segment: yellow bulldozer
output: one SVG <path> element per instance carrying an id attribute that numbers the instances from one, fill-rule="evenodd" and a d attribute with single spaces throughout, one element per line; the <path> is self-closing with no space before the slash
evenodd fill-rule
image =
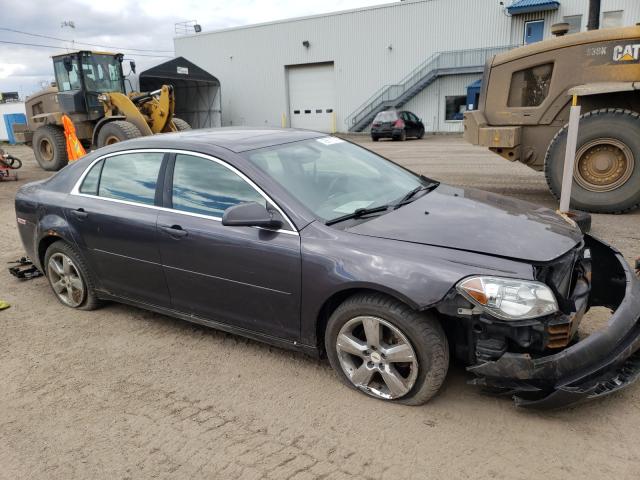
<path id="1" fill-rule="evenodd" d="M 136 137 L 190 129 L 189 123 L 174 117 L 175 99 L 172 86 L 164 85 L 158 90 L 144 93 L 136 92 L 126 93 L 122 64 L 124 55 L 104 52 L 78 51 L 53 57 L 56 84 L 28 97 L 26 103 L 27 125 L 14 129 L 17 139 L 32 145 L 36 159 L 42 168 L 49 171 L 56 171 L 64 167 L 68 161 L 62 118 L 66 113 L 73 121 L 78 138 L 86 148 L 96 148 Z M 135 71 L 135 63 L 130 65 Z"/>

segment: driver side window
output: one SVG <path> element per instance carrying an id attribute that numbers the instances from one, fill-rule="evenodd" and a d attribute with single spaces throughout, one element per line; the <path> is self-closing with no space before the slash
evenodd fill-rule
<path id="1" fill-rule="evenodd" d="M 219 218 L 223 216 L 225 210 L 240 203 L 256 202 L 267 207 L 266 199 L 241 177 L 225 166 L 205 158 L 188 155 L 178 154 L 176 158 L 173 177 L 172 196 L 172 206 L 176 210 L 200 214 Z"/>

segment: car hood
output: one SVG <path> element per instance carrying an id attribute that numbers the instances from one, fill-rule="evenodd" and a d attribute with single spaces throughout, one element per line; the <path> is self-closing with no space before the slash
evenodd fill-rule
<path id="1" fill-rule="evenodd" d="M 514 199 L 483 191 L 441 185 L 415 201 L 396 210 L 346 229 L 350 233 L 461 250 L 534 262 L 547 262 L 559 257 L 574 247 L 583 237 L 581 231 L 568 223 L 552 210 Z"/>

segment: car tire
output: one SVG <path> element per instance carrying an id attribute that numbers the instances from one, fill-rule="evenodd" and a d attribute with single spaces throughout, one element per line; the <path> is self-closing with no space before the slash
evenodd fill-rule
<path id="1" fill-rule="evenodd" d="M 640 114 L 629 110 L 609 108 L 591 111 L 581 116 L 577 145 L 577 159 L 572 188 L 571 208 L 597 213 L 624 213 L 640 206 L 640 130 Z M 556 198 L 560 199 L 568 126 L 564 126 L 553 138 L 546 153 L 544 169 L 546 180 L 551 191 Z M 596 161 L 602 161 L 603 157 L 609 164 L 608 170 L 598 171 Z"/>
<path id="2" fill-rule="evenodd" d="M 329 318 L 325 332 L 325 348 L 331 365 L 345 384 L 376 398 L 408 405 L 421 405 L 433 397 L 439 390 L 446 376 L 449 362 L 449 352 L 447 338 L 437 318 L 429 313 L 416 311 L 395 299 L 381 294 L 358 294 L 349 298 L 340 305 Z M 374 334 L 367 336 L 368 331 L 381 333 L 382 341 L 377 341 Z M 390 351 L 390 341 L 395 350 Z M 354 339 L 356 343 L 351 345 L 350 339 Z"/>
<path id="3" fill-rule="evenodd" d="M 375 142 L 379 141 L 379 137 L 375 136 L 372 135 L 371 138 L 373 142 Z"/>
<path id="4" fill-rule="evenodd" d="M 423 138 L 425 134 L 425 130 L 423 129 L 421 129 L 419 135 L 417 137 L 418 139 L 422 139 Z"/>
<path id="5" fill-rule="evenodd" d="M 32 145 L 35 157 L 41 168 L 47 171 L 58 171 L 68 164 L 68 155 L 66 145 L 66 139 L 62 128 L 55 125 L 44 125 L 37 128 L 33 134 Z"/>
<path id="6" fill-rule="evenodd" d="M 63 305 L 82 310 L 93 310 L 99 307 L 101 303 L 96 294 L 94 284 L 89 270 L 81 256 L 68 244 L 62 241 L 57 241 L 50 245 L 46 251 L 43 266 L 48 281 L 56 297 Z"/>
<path id="7" fill-rule="evenodd" d="M 122 120 L 115 120 L 110 122 L 109 122 L 102 126 L 98 134 L 97 142 L 98 148 L 142 136 L 142 134 L 137 126 L 128 121 Z"/>
<path id="8" fill-rule="evenodd" d="M 172 120 L 175 127 L 176 127 L 177 131 L 182 131 L 191 130 L 191 126 L 185 121 L 179 118 L 174 117 Z"/>

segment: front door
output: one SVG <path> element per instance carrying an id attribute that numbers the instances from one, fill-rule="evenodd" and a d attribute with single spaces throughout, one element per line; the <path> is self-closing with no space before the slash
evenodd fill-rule
<path id="1" fill-rule="evenodd" d="M 543 40 L 544 32 L 544 20 L 537 20 L 535 21 L 531 21 L 525 22 L 524 43 L 526 45 L 538 42 Z"/>
<path id="2" fill-rule="evenodd" d="M 65 211 L 66 218 L 71 226 L 75 240 L 99 281 L 101 287 L 109 293 L 126 298 L 164 307 L 170 306 L 169 294 L 161 264 L 157 241 L 157 231 L 156 226 L 158 210 L 154 207 L 157 183 L 163 160 L 163 153 L 147 152 L 115 155 L 98 161 L 88 172 L 77 190 L 71 194 L 73 206 Z"/>
<path id="3" fill-rule="evenodd" d="M 247 227 L 222 226 L 221 219 L 226 208 L 245 202 L 254 201 L 265 204 L 266 200 L 244 177 L 224 163 L 208 157 L 177 154 L 168 167 L 168 175 L 172 180 L 172 185 L 165 195 L 165 206 L 171 209 L 159 213 L 158 222 L 160 250 L 174 309 L 186 313 L 281 338 L 293 340 L 299 337 L 300 284 L 301 280 L 300 237 L 288 226 L 278 231 Z"/>

